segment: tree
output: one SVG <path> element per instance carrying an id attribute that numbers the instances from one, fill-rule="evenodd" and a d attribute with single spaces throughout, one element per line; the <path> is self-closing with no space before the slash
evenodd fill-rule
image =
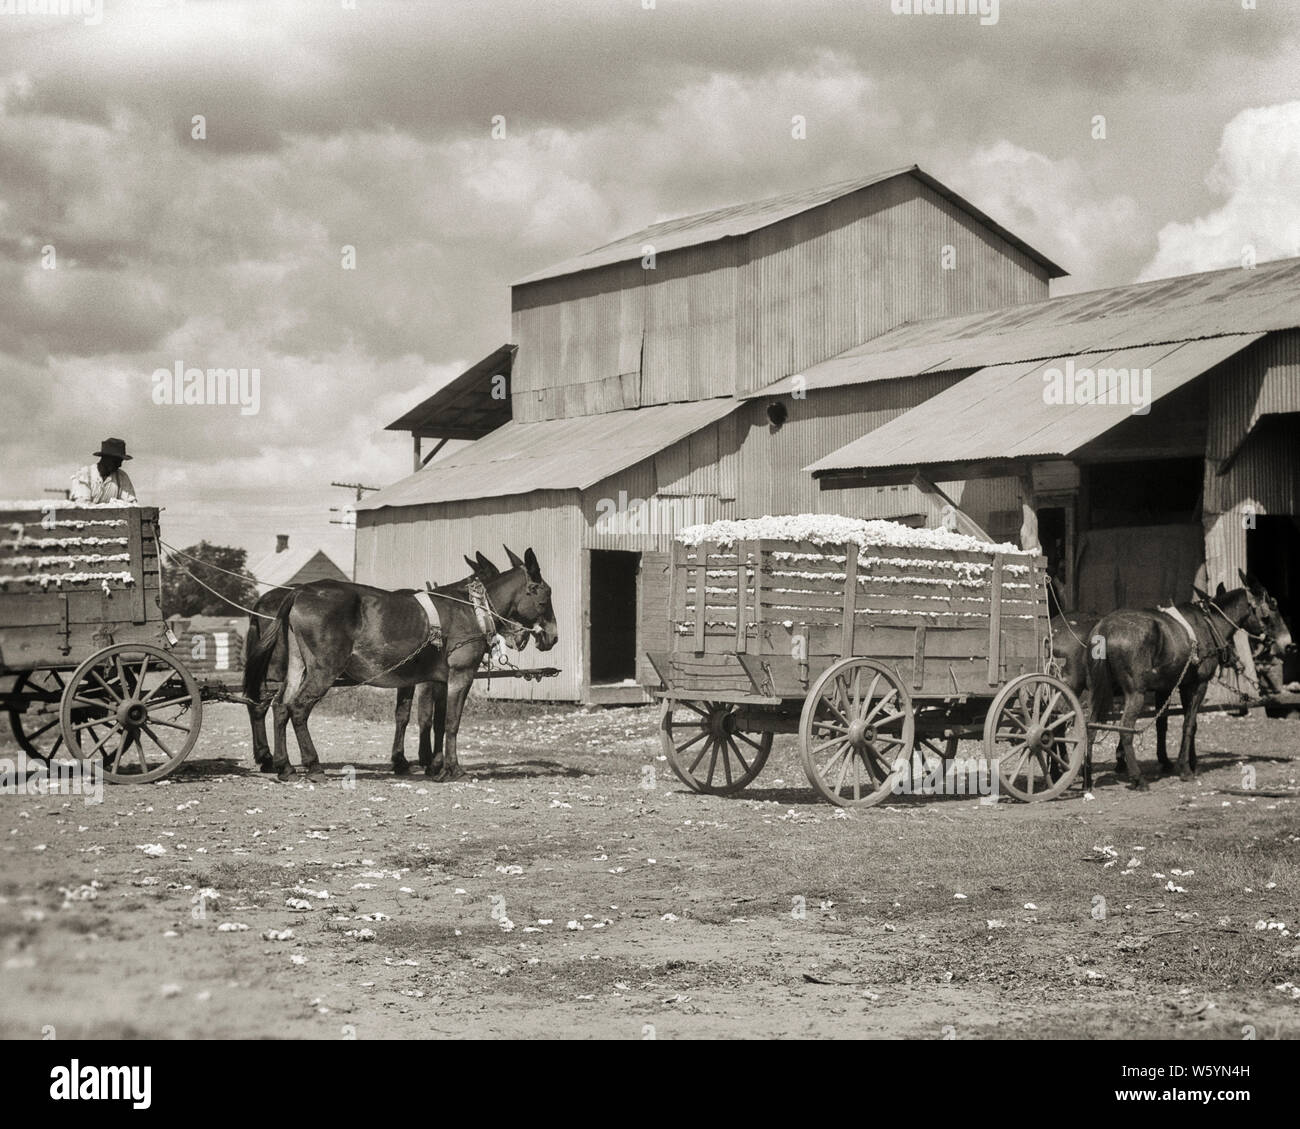
<path id="1" fill-rule="evenodd" d="M 214 545 L 202 541 L 184 549 L 185 557 L 175 556 L 166 561 L 163 574 L 162 607 L 165 616 L 223 615 L 228 616 L 240 614 L 239 604 L 248 609 L 258 597 L 254 580 L 246 568 L 246 549 Z M 204 581 L 201 586 L 194 577 Z"/>

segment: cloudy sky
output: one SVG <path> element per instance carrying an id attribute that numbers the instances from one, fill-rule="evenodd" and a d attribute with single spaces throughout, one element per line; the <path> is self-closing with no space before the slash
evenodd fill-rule
<path id="1" fill-rule="evenodd" d="M 129 468 L 144 499 L 165 507 L 164 538 L 179 546 L 204 538 L 261 552 L 279 531 L 322 546 L 350 568 L 351 532 L 329 524 L 329 507 L 350 500 L 331 479 L 384 485 L 410 471 L 409 438 L 382 426 L 510 336 L 508 283 L 539 268 L 661 219 L 917 162 L 1070 271 L 1055 294 L 1237 264 L 1246 243 L 1264 260 L 1300 254 L 1300 3 L 1224 0 L 1001 0 L 994 25 L 969 16 L 895 15 L 885 0 L 103 0 L 103 16 L 24 13 L 25 0 L 0 0 L 0 440 L 10 499 L 62 485 L 105 435 L 125 436 L 136 457 Z M 260 369 L 260 409 L 154 404 L 152 373 L 176 365 Z M 355 247 L 356 270 L 342 269 L 342 247 Z M 806 118 L 806 138 L 792 138 L 792 116 Z"/>

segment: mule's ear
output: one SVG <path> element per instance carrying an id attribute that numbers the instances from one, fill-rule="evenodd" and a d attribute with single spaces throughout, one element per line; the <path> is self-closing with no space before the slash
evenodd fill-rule
<path id="1" fill-rule="evenodd" d="M 1195 585 L 1193 585 L 1193 590 L 1194 594 L 1198 599 L 1207 601 L 1211 599 L 1208 593 Z"/>
<path id="2" fill-rule="evenodd" d="M 524 567 L 524 562 L 507 546 L 503 545 L 504 548 L 512 567 Z"/>
<path id="3" fill-rule="evenodd" d="M 526 550 L 524 563 L 530 580 L 536 582 L 540 582 L 542 578 L 541 576 L 540 567 L 533 549 L 531 547 Z"/>
<path id="4" fill-rule="evenodd" d="M 478 569 L 485 578 L 492 578 L 498 576 L 500 572 L 499 568 L 488 558 L 481 551 L 476 552 L 477 564 Z"/>
<path id="5" fill-rule="evenodd" d="M 1218 585 L 1215 595 L 1215 599 L 1221 599 L 1227 595 L 1227 591 L 1223 583 L 1221 581 Z"/>
<path id="6" fill-rule="evenodd" d="M 474 559 L 472 559 L 467 555 L 463 555 L 463 558 L 472 571 L 477 571 L 478 565 Z"/>

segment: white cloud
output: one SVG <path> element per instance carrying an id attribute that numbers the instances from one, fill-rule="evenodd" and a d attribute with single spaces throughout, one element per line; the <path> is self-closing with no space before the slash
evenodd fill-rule
<path id="1" fill-rule="evenodd" d="M 1158 250 L 1140 275 L 1145 280 L 1242 265 L 1243 256 L 1250 247 L 1258 263 L 1300 254 L 1300 100 L 1241 111 L 1224 128 L 1216 162 L 1205 180 L 1210 189 L 1226 199 L 1221 207 L 1186 223 L 1169 223 L 1158 232 Z"/>
<path id="2" fill-rule="evenodd" d="M 1008 229 L 1063 267 L 1082 285 L 1097 277 L 1117 242 L 1138 226 L 1138 205 L 1130 195 L 1112 192 L 1074 158 L 1056 159 L 1003 140 L 975 151 L 967 160 L 952 167 L 951 179 L 940 173 L 940 177 Z M 1054 294 L 1072 290 L 1068 279 L 1053 286 Z"/>

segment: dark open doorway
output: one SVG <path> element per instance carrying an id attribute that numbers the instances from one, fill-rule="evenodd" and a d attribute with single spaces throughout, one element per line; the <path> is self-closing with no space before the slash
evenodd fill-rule
<path id="1" fill-rule="evenodd" d="M 1300 638 L 1300 518 L 1287 515 L 1263 515 L 1254 518 L 1254 528 L 1248 528 L 1246 536 L 1247 568 L 1277 600 L 1280 611 L 1291 631 L 1293 639 Z M 1300 679 L 1300 657 L 1293 657 L 1284 664 L 1284 681 L 1289 683 Z"/>
<path id="2" fill-rule="evenodd" d="M 591 684 L 606 684 L 635 680 L 637 647 L 637 585 L 641 554 L 637 552 L 602 550 L 592 550 L 590 554 L 590 630 Z"/>

